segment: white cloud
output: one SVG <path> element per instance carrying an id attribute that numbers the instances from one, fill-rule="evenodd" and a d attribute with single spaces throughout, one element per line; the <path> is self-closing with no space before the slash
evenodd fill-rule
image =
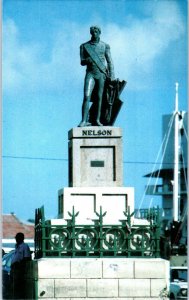
<path id="1" fill-rule="evenodd" d="M 144 82 L 145 76 L 150 74 L 153 70 L 154 64 L 159 64 L 160 58 L 168 48 L 173 41 L 178 41 L 184 32 L 184 25 L 179 10 L 174 2 L 164 2 L 160 2 L 153 6 L 149 14 L 145 19 L 141 20 L 133 18 L 130 23 L 130 27 L 121 28 L 115 25 L 110 25 L 106 27 L 106 35 L 111 44 L 112 53 L 117 71 L 120 75 L 120 77 L 126 77 L 131 84 L 129 85 L 134 88 L 140 88 L 145 86 Z"/>
<path id="2" fill-rule="evenodd" d="M 67 90 L 71 82 L 73 86 L 83 85 L 84 68 L 80 66 L 79 57 L 79 45 L 90 38 L 89 31 L 89 26 L 73 23 L 62 23 L 55 35 L 53 44 L 47 46 L 51 49 L 49 59 L 44 59 L 46 49 L 39 42 L 35 42 L 28 44 L 22 40 L 22 36 L 13 20 L 8 20 L 4 21 L 3 32 L 3 88 L 5 92 L 18 92 L 24 89 L 29 92 L 41 90 L 52 91 L 62 91 Z M 171 42 L 178 40 L 184 32 L 184 27 L 181 15 L 175 2 L 160 1 L 151 6 L 146 13 L 146 17 L 142 19 L 138 19 L 130 16 L 130 21 L 129 25 L 121 27 L 115 24 L 102 24 L 102 40 L 110 44 L 117 77 L 130 81 L 128 88 L 145 88 L 145 79 L 150 77 L 154 64 L 158 63 L 159 58 L 163 55 L 165 50 L 169 47 Z"/>

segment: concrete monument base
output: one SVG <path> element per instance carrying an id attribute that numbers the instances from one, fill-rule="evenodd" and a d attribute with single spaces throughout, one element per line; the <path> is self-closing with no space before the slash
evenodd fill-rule
<path id="1" fill-rule="evenodd" d="M 169 299 L 165 297 L 162 299 L 162 292 L 169 290 L 169 262 L 158 258 L 144 258 L 146 253 L 143 253 L 143 258 L 133 258 L 133 256 L 126 258 L 113 256 L 110 258 L 96 258 L 92 257 L 72 258 L 75 255 L 57 257 L 52 257 L 54 248 L 47 258 L 42 258 L 29 262 L 26 276 L 27 290 L 28 292 L 27 299 L 86 300 L 119 300 L 146 300 Z M 90 224 L 94 224 L 94 220 L 100 219 L 103 224 L 113 225 L 120 224 L 120 220 L 125 220 L 126 218 L 123 213 L 129 206 L 132 213 L 134 209 L 134 188 L 130 187 L 123 187 L 122 133 L 120 128 L 110 127 L 98 127 L 92 126 L 84 128 L 74 128 L 69 131 L 69 187 L 59 190 L 58 203 L 58 211 L 59 219 L 52 219 L 47 221 L 46 231 L 58 225 L 65 225 L 72 215 L 67 213 L 75 209 L 73 221 L 80 225 Z M 46 234 L 42 227 L 42 245 L 38 244 L 41 252 L 45 247 L 47 239 Z M 102 206 L 103 220 L 96 215 L 100 210 Z M 141 232 L 136 232 L 136 238 L 138 242 L 138 236 Z M 133 216 L 131 222 L 132 224 L 136 221 Z M 59 226 L 60 234 L 57 235 L 61 237 L 61 226 Z M 71 234 L 71 238 L 74 239 L 76 235 Z M 86 240 L 82 236 L 83 244 Z M 69 221 L 68 225 L 74 226 Z M 57 233 L 54 230 L 54 237 Z M 109 243 L 112 241 L 109 237 Z M 66 239 L 65 235 L 62 239 Z M 58 253 L 62 255 L 64 252 Z"/>
<path id="2" fill-rule="evenodd" d="M 28 299 L 40 299 L 83 300 L 91 299 L 96 300 L 118 299 L 126 300 L 153 300 L 162 299 L 161 294 L 163 290 L 168 288 L 169 270 L 169 262 L 162 259 L 154 259 L 110 258 L 103 259 L 99 258 L 81 258 L 77 259 L 63 258 L 44 258 L 30 262 L 30 267 L 28 268 L 27 279 L 28 284 L 33 287 L 28 295 Z M 36 294 L 31 295 L 32 291 Z"/>

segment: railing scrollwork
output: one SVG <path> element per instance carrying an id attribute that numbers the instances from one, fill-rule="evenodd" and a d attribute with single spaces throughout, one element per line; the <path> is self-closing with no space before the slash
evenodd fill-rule
<path id="1" fill-rule="evenodd" d="M 156 209 L 151 209 L 146 218 L 148 221 L 148 225 L 132 225 L 132 218 L 135 213 L 131 213 L 129 208 L 124 212 L 123 212 L 125 219 L 120 220 L 120 225 L 110 225 L 104 224 L 103 219 L 107 213 L 102 211 L 102 207 L 100 207 L 100 211 L 96 213 L 97 219 L 93 220 L 93 224 L 89 225 L 79 225 L 75 222 L 79 212 L 75 212 L 74 207 L 72 209 L 68 214 L 70 218 L 66 220 L 67 224 L 63 225 L 52 225 L 50 221 L 45 221 L 44 212 L 44 207 L 36 210 L 35 231 L 35 258 L 46 257 L 113 257 L 159 257 L 160 255 L 159 245 L 160 235 L 160 224 L 159 211 Z"/>

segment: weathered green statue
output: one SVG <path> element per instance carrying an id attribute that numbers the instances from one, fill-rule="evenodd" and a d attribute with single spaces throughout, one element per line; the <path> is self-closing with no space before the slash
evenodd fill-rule
<path id="1" fill-rule="evenodd" d="M 112 125 L 113 122 L 112 117 L 112 113 L 113 103 L 120 93 L 120 90 L 122 90 L 125 83 L 118 80 L 114 80 L 114 70 L 113 63 L 111 57 L 110 50 L 110 46 L 100 40 L 101 29 L 97 26 L 92 26 L 90 29 L 91 36 L 91 40 L 85 43 L 80 46 L 80 50 L 81 66 L 87 66 L 86 70 L 86 74 L 84 84 L 84 96 L 82 108 L 82 120 L 79 125 L 79 127 L 88 126 L 95 126 Z M 90 101 L 94 104 L 89 108 Z M 119 104 L 119 110 L 121 105 Z M 115 121 L 115 116 L 113 118 Z"/>

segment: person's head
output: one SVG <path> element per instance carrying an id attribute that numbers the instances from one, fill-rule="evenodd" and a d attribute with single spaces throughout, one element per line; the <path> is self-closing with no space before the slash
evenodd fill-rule
<path id="1" fill-rule="evenodd" d="M 23 242 L 24 240 L 24 234 L 22 232 L 18 232 L 20 233 L 17 233 L 15 237 L 17 244 L 19 244 Z"/>
<path id="2" fill-rule="evenodd" d="M 90 33 L 93 39 L 94 38 L 99 38 L 101 33 L 101 30 L 99 26 L 91 26 L 90 29 Z"/>

